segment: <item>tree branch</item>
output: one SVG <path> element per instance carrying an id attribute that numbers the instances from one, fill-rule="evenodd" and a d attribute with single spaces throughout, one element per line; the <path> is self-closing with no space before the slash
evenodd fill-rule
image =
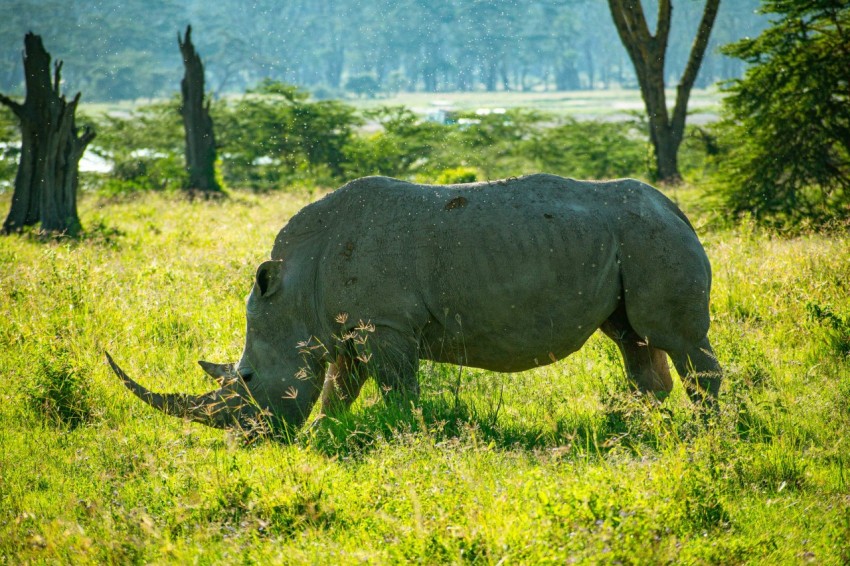
<path id="1" fill-rule="evenodd" d="M 96 133 L 93 128 L 88 125 L 83 127 L 83 132 L 79 139 L 80 146 L 84 148 L 96 137 Z"/>
<path id="2" fill-rule="evenodd" d="M 719 7 L 720 0 L 706 0 L 704 11 L 696 36 L 694 40 L 686 67 L 677 89 L 677 95 L 673 115 L 673 126 L 679 133 L 683 130 L 686 118 L 689 95 L 699 71 Z"/>
<path id="3" fill-rule="evenodd" d="M 644 41 L 652 40 L 652 34 L 648 26 L 644 13 L 641 0 L 627 0 L 626 17 L 630 19 L 630 24 L 634 30 L 637 38 Z"/>
<path id="4" fill-rule="evenodd" d="M 19 119 L 23 119 L 24 109 L 23 105 L 0 93 L 0 103 L 8 107 Z"/>
<path id="5" fill-rule="evenodd" d="M 657 52 L 663 57 L 666 52 L 671 25 L 672 9 L 672 4 L 671 0 L 660 0 L 658 8 L 658 21 L 655 35 Z"/>
<path id="6" fill-rule="evenodd" d="M 642 15 L 642 10 L 638 1 L 637 10 L 641 13 L 639 18 L 634 13 L 635 7 L 634 3 L 625 4 L 628 0 L 608 0 L 610 11 L 619 35 L 638 73 L 640 73 L 644 63 L 642 53 L 638 46 L 649 37 L 648 29 L 645 25 L 645 21 Z M 644 24 L 642 28 L 637 20 L 644 20 Z"/>
<path id="7" fill-rule="evenodd" d="M 53 84 L 54 92 L 58 95 L 60 95 L 61 70 L 63 65 L 63 60 L 56 60 L 54 64 L 54 86 Z"/>

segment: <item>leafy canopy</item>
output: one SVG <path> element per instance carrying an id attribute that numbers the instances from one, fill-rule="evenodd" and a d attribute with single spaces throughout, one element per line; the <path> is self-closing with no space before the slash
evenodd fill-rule
<path id="1" fill-rule="evenodd" d="M 347 180 L 368 175 L 386 175 L 419 182 L 461 182 L 499 178 L 543 171 L 579 178 L 646 177 L 649 144 L 642 124 L 633 122 L 578 121 L 524 109 L 490 112 L 453 112 L 447 123 L 427 121 L 405 106 L 385 106 L 359 112 L 352 106 L 336 100 L 314 100 L 306 90 L 268 79 L 243 96 L 223 99 L 212 103 L 220 160 L 217 166 L 226 187 L 266 190 L 298 186 L 335 186 Z M 183 137 L 176 99 L 141 107 L 128 114 L 102 116 L 97 119 L 98 143 L 92 149 L 115 165 L 110 173 L 89 178 L 86 184 L 108 194 L 181 187 L 183 176 Z"/>

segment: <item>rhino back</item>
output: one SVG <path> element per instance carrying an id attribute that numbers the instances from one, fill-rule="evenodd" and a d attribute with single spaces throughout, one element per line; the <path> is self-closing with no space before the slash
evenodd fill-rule
<path id="1" fill-rule="evenodd" d="M 355 181 L 300 211 L 279 234 L 272 257 L 296 262 L 312 281 L 318 318 L 330 321 L 341 312 L 348 313 L 351 321 L 365 320 L 415 336 L 422 344 L 424 357 L 504 371 L 519 370 L 551 362 L 577 350 L 615 308 L 621 294 L 620 251 L 625 223 L 639 221 L 662 225 L 653 216 L 671 214 L 648 186 L 632 181 L 606 183 L 582 182 L 549 175 L 536 175 L 506 181 L 449 186 L 416 185 L 376 176 Z"/>

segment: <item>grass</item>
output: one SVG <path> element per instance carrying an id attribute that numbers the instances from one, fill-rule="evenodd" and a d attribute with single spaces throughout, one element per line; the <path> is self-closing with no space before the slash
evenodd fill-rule
<path id="1" fill-rule="evenodd" d="M 287 445 L 266 441 L 247 447 L 228 434 L 161 415 L 134 399 L 110 374 L 102 353 L 108 349 L 132 376 L 153 389 L 201 392 L 212 387 L 194 360 L 235 361 L 242 348 L 244 305 L 256 265 L 268 256 L 277 229 L 315 195 L 274 193 L 259 196 L 237 193 L 225 202 L 193 202 L 162 194 L 107 200 L 88 195 L 79 202 L 86 235 L 80 242 L 42 242 L 30 235 L 0 238 L 0 564 L 49 563 L 499 563 L 847 563 L 850 559 L 850 368 L 847 345 L 850 334 L 850 238 L 844 233 L 778 237 L 747 223 L 732 228 L 693 205 L 693 189 L 676 191 L 697 225 L 715 269 L 711 336 L 726 373 L 719 424 L 704 429 L 678 386 L 662 407 L 655 406 L 628 394 L 615 346 L 598 335 L 568 360 L 530 372 L 507 375 L 423 363 L 423 399 L 416 411 L 400 412 L 384 406 L 375 387 L 368 387 L 349 415 Z M 0 195 L 0 209 L 8 210 L 10 194 Z"/>
<path id="2" fill-rule="evenodd" d="M 373 98 L 348 98 L 343 101 L 359 109 L 371 109 L 381 106 L 406 106 L 420 113 L 441 108 L 469 111 L 499 108 L 523 108 L 578 118 L 588 118 L 611 119 L 629 117 L 636 111 L 643 112 L 645 108 L 638 89 L 615 89 L 605 90 L 579 91 L 540 91 L 522 92 L 504 91 L 488 92 L 408 93 L 404 92 L 393 95 L 383 95 Z M 689 108 L 693 115 L 689 119 L 690 124 L 714 118 L 718 114 L 721 95 L 716 89 L 693 89 L 689 101 Z M 81 108 L 85 114 L 96 116 L 107 114 L 127 114 L 139 106 L 149 104 L 157 100 L 142 99 L 134 101 L 82 103 Z M 669 89 L 666 94 L 669 106 L 675 102 L 676 89 Z"/>
<path id="3" fill-rule="evenodd" d="M 450 108 L 460 110 L 469 110 L 501 108 L 523 108 L 578 118 L 614 119 L 629 116 L 635 112 L 643 112 L 645 107 L 638 89 L 616 89 L 609 90 L 573 91 L 492 92 L 402 93 L 392 96 L 383 96 L 370 99 L 347 99 L 346 102 L 360 108 L 371 108 L 384 105 L 403 105 L 421 112 L 441 108 Z M 720 94 L 714 89 L 694 89 L 689 100 L 689 108 L 693 113 L 708 117 L 715 116 L 719 110 Z M 676 95 L 675 88 L 666 92 L 668 104 L 672 106 Z"/>

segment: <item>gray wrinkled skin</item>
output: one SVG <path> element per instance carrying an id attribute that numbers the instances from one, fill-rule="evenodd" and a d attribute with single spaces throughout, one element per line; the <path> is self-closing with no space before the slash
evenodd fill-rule
<path id="1" fill-rule="evenodd" d="M 663 396 L 673 388 L 665 353 L 670 355 L 693 400 L 714 403 L 722 374 L 707 338 L 711 276 L 709 261 L 690 223 L 672 202 L 654 188 L 635 180 L 588 182 L 541 174 L 503 181 L 447 186 L 417 185 L 382 177 L 367 177 L 352 182 L 298 212 L 278 234 L 269 260 L 260 265 L 247 305 L 247 341 L 240 361 L 209 374 L 236 373 L 243 377 L 255 405 L 274 415 L 279 424 L 299 427 L 321 395 L 323 415 L 345 410 L 358 394 L 364 378 L 374 377 L 387 397 L 406 399 L 418 395 L 417 369 L 420 358 L 504 372 L 516 372 L 551 363 L 577 351 L 598 328 L 617 343 L 624 358 L 626 373 L 636 388 Z"/>

